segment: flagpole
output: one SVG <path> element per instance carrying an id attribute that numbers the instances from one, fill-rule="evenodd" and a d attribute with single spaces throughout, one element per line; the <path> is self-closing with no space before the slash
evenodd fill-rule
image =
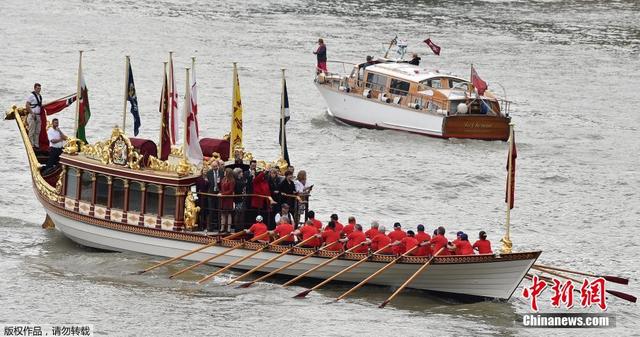
<path id="1" fill-rule="evenodd" d="M 128 55 L 126 56 L 125 57 L 125 71 L 124 92 L 123 113 L 122 131 L 126 133 L 126 112 L 128 96 L 128 91 L 129 73 L 128 68 L 129 70 L 129 64 L 130 60 Z"/>
<path id="2" fill-rule="evenodd" d="M 162 111 L 164 97 L 167 95 L 163 92 L 162 92 L 160 102 L 161 111 L 160 112 L 161 114 L 160 119 L 161 123 L 160 127 L 159 136 L 158 151 L 157 151 L 159 160 L 161 157 L 161 153 L 163 138 L 163 133 L 164 111 Z M 165 90 L 164 84 L 165 80 L 167 77 L 167 63 L 169 62 L 163 62 L 164 66 L 163 81 L 163 91 Z M 168 92 L 168 87 L 166 89 Z M 167 104 L 167 102 L 164 103 Z"/>
<path id="3" fill-rule="evenodd" d="M 280 128 L 280 157 L 283 161 L 284 159 L 284 132 L 285 132 L 284 128 L 285 124 L 284 122 L 285 114 L 284 100 L 285 78 L 285 68 L 281 68 L 282 74 L 281 95 Z"/>
<path id="4" fill-rule="evenodd" d="M 190 110 L 191 105 L 190 98 L 190 84 L 189 73 L 190 67 L 185 68 L 186 76 L 185 102 L 184 109 L 183 108 L 184 114 L 184 125 L 183 146 L 182 145 L 183 151 L 183 158 L 187 159 L 186 158 L 187 154 L 187 139 L 188 117 Z"/>
<path id="5" fill-rule="evenodd" d="M 237 82 L 237 63 L 233 61 L 232 88 L 232 110 L 231 123 L 231 127 L 229 135 L 230 144 L 229 159 L 234 158 L 234 140 L 235 142 L 234 135 L 233 129 L 234 131 L 235 115 L 235 110 L 234 108 L 236 103 L 235 100 L 235 91 Z"/>
<path id="6" fill-rule="evenodd" d="M 80 85 L 80 81 L 82 69 L 82 56 L 83 52 L 81 49 L 79 52 L 79 63 L 77 81 L 77 90 L 76 94 L 77 99 L 76 108 L 75 129 L 75 133 L 77 137 L 77 134 L 79 123 L 80 97 L 81 99 Z"/>
<path id="7" fill-rule="evenodd" d="M 175 90 L 174 85 L 173 85 L 175 81 L 174 76 L 174 70 L 173 61 L 172 57 L 173 51 L 169 51 L 170 57 L 170 66 L 168 88 L 168 93 L 170 94 L 169 107 L 169 120 L 168 122 L 170 126 L 169 128 L 170 132 L 170 139 L 171 145 L 175 145 L 174 140 L 176 135 L 172 134 L 175 132 L 177 133 L 177 127 L 174 131 L 174 125 L 173 121 L 175 120 L 175 113 L 173 110 L 173 105 Z"/>
<path id="8" fill-rule="evenodd" d="M 513 160 L 513 152 L 514 130 L 514 123 L 509 123 L 510 130 L 509 143 L 508 162 L 507 191 L 506 222 L 505 223 L 506 229 L 505 236 L 501 240 L 502 244 L 502 253 L 511 253 L 512 247 L 512 243 L 510 239 L 510 214 L 512 199 L 511 191 L 513 182 L 512 180 Z"/>

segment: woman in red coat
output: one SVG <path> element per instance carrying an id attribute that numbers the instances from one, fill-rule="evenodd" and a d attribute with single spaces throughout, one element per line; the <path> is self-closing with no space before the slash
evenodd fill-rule
<path id="1" fill-rule="evenodd" d="M 220 205 L 221 211 L 221 223 L 220 232 L 229 232 L 231 224 L 233 205 L 233 198 L 229 197 L 221 197 L 221 201 Z M 231 168 L 225 169 L 225 173 L 224 177 L 221 182 L 221 195 L 233 195 L 235 188 L 235 179 Z"/>
<path id="2" fill-rule="evenodd" d="M 251 202 L 251 208 L 258 209 L 262 210 L 270 207 L 270 202 L 268 198 L 272 195 L 269 187 L 269 183 L 265 180 L 265 171 L 262 171 L 254 178 L 253 183 L 253 194 L 261 195 L 266 197 L 252 197 Z"/>

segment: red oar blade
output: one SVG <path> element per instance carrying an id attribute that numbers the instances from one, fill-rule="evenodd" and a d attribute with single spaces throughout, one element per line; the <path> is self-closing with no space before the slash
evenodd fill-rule
<path id="1" fill-rule="evenodd" d="M 625 278 L 614 276 L 610 276 L 606 275 L 601 277 L 608 281 L 620 284 L 627 285 L 629 282 L 629 280 Z"/>
<path id="2" fill-rule="evenodd" d="M 296 298 L 302 298 L 307 297 L 305 296 L 311 292 L 311 289 L 308 289 L 300 293 L 293 297 Z"/>
<path id="3" fill-rule="evenodd" d="M 606 292 L 612 295 L 617 297 L 628 301 L 634 303 L 636 303 L 637 299 L 636 297 L 630 294 L 625 293 L 613 290 L 606 290 Z"/>

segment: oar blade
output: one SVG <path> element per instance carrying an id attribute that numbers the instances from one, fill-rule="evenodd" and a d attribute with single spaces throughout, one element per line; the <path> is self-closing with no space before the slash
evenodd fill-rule
<path id="1" fill-rule="evenodd" d="M 386 300 L 380 304 L 379 307 L 380 308 L 384 308 L 390 301 L 391 300 Z"/>
<path id="2" fill-rule="evenodd" d="M 238 289 L 241 288 L 247 288 L 251 286 L 252 286 L 253 282 L 249 282 L 241 284 L 235 287 Z"/>
<path id="3" fill-rule="evenodd" d="M 628 285 L 629 281 L 628 279 L 620 277 L 614 276 L 604 275 L 606 276 L 601 276 L 606 280 L 615 283 L 626 285 Z"/>
<path id="4" fill-rule="evenodd" d="M 634 303 L 636 303 L 637 299 L 636 297 L 630 294 L 625 293 L 613 290 L 606 290 L 606 292 L 612 295 L 617 297 L 628 301 Z"/>
<path id="5" fill-rule="evenodd" d="M 293 297 L 294 298 L 303 298 L 313 290 L 310 289 L 308 289 L 300 293 Z"/>

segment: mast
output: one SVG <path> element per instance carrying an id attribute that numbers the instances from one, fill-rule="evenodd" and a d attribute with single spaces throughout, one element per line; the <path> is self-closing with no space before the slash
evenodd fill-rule
<path id="1" fill-rule="evenodd" d="M 163 81 L 163 88 L 161 92 L 160 107 L 160 111 L 161 115 L 160 122 L 161 122 L 159 134 L 159 142 L 157 147 L 158 159 L 162 158 L 161 157 L 162 146 L 163 138 L 163 130 L 164 116 L 165 112 L 163 110 L 163 100 L 164 100 L 167 93 L 163 92 L 166 90 L 168 91 L 168 83 L 166 88 L 165 84 L 167 77 L 167 61 L 163 62 L 164 66 Z M 165 105 L 168 102 L 164 102 Z M 167 123 L 169 122 L 167 119 Z"/>
<path id="2" fill-rule="evenodd" d="M 513 185 L 512 177 L 513 167 L 513 153 L 514 131 L 514 123 L 509 123 L 510 131 L 509 142 L 508 163 L 507 188 L 506 218 L 505 225 L 506 229 L 505 234 L 501 241 L 503 243 L 502 248 L 502 253 L 511 253 L 512 247 L 512 242 L 510 239 L 510 212 L 512 200 L 511 194 L 511 190 Z"/>
<path id="3" fill-rule="evenodd" d="M 77 79 L 77 90 L 76 94 L 77 100 L 76 106 L 75 127 L 75 133 L 77 137 L 77 132 L 79 124 L 79 112 L 80 106 L 81 92 L 80 83 L 82 68 L 82 56 L 83 52 L 81 49 L 79 52 L 79 63 Z"/>
<path id="4" fill-rule="evenodd" d="M 128 69 L 129 67 L 130 58 L 127 54 L 127 56 L 125 56 L 125 67 L 124 88 L 123 110 L 123 112 L 122 130 L 126 133 L 126 113 L 128 97 L 128 93 L 129 73 Z"/>
<path id="5" fill-rule="evenodd" d="M 280 157 L 283 161 L 284 159 L 284 131 L 285 133 L 284 126 L 285 113 L 284 100 L 285 78 L 285 68 L 281 68 L 282 73 L 281 94 L 281 98 L 280 121 Z"/>

